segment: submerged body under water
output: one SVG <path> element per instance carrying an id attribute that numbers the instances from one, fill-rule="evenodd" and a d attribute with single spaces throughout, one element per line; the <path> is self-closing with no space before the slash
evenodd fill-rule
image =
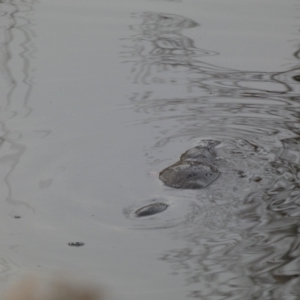
<path id="1" fill-rule="evenodd" d="M 208 146 L 198 146 L 187 151 L 180 156 L 180 161 L 170 166 L 163 170 L 159 174 L 159 178 L 168 186 L 176 188 L 185 189 L 199 189 L 204 188 L 216 180 L 219 176 L 219 172 L 215 163 L 215 152 L 213 146 L 215 143 L 212 141 L 208 141 Z"/>

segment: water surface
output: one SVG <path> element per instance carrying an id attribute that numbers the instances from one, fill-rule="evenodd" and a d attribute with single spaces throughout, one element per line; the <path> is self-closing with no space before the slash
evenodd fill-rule
<path id="1" fill-rule="evenodd" d="M 0 2 L 0 74 L 1 78 L 0 143 L 1 228 L 0 275 L 1 288 L 28 270 L 47 272 L 61 269 L 105 283 L 111 288 L 116 299 L 299 299 L 299 235 L 300 122 L 299 5 L 296 1 L 184 1 L 116 1 L 12 0 Z M 200 190 L 173 189 L 164 185 L 157 176 L 160 171 L 176 162 L 182 153 L 208 140 L 221 142 L 216 147 L 220 175 L 213 183 Z M 133 213 L 156 202 L 166 204 L 160 213 L 138 218 Z M 69 243 L 84 243 L 83 247 L 69 247 Z"/>

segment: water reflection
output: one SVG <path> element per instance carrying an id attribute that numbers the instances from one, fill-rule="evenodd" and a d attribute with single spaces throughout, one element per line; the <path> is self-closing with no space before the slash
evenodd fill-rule
<path id="1" fill-rule="evenodd" d="M 132 71 L 134 83 L 138 83 L 149 84 L 153 83 L 160 84 L 178 84 L 182 81 L 186 83 L 185 73 L 194 69 L 194 58 L 198 57 L 217 54 L 215 52 L 196 48 L 192 39 L 182 34 L 181 30 L 197 27 L 199 24 L 190 19 L 175 15 L 169 14 L 159 14 L 148 12 L 139 15 L 134 14 L 134 17 L 142 19 L 142 24 L 132 26 L 129 28 L 137 33 L 129 39 L 129 45 L 127 46 L 130 50 L 123 52 L 123 56 L 129 60 L 133 65 Z"/>
<path id="2" fill-rule="evenodd" d="M 6 279 L 10 276 L 16 273 L 18 269 L 18 266 L 13 262 L 9 259 L 5 257 L 1 256 L 0 257 L 0 280 L 1 282 L 5 282 Z"/>
<path id="3" fill-rule="evenodd" d="M 31 113 L 32 109 L 29 104 L 30 95 L 33 87 L 32 81 L 34 76 L 31 62 L 36 50 L 33 40 L 35 34 L 32 28 L 33 7 L 36 2 L 35 0 L 29 1 L 18 0 L 20 1 L 9 0 L 11 1 L 1 1 L 0 6 L 1 21 L 0 40 L 0 69 L 2 80 L 2 99 L 0 126 L 1 132 L 1 152 L 0 161 L 2 165 L 1 180 L 5 185 L 3 188 L 6 192 L 5 200 L 11 204 L 17 205 L 21 204 L 30 207 L 29 203 L 13 198 L 13 189 L 10 180 L 11 175 L 17 166 L 26 150 L 26 145 L 22 142 L 23 136 L 22 131 L 11 130 L 11 122 L 16 118 L 25 118 Z M 18 39 L 13 38 L 18 35 Z M 14 62 L 19 60 L 19 64 Z"/>
<path id="4" fill-rule="evenodd" d="M 187 285 L 186 289 L 189 297 L 200 299 L 210 299 L 214 297 L 221 299 L 296 299 L 300 296 L 299 283 L 300 267 L 299 263 L 300 167 L 300 114 L 300 82 L 299 47 L 293 55 L 296 63 L 284 72 L 252 72 L 229 69 L 206 63 L 201 57 L 219 54 L 214 51 L 197 48 L 193 40 L 183 34 L 183 30 L 197 27 L 201 30 L 198 23 L 185 17 L 174 15 L 147 12 L 133 17 L 141 20 L 139 24 L 129 27 L 135 33 L 127 41 L 126 49 L 122 54 L 125 61 L 131 64 L 132 83 L 139 84 L 129 98 L 131 105 L 137 112 L 143 113 L 140 124 L 155 124 L 159 129 L 160 138 L 153 143 L 153 149 L 161 149 L 178 140 L 186 142 L 187 149 L 191 147 L 190 141 L 198 142 L 206 138 L 222 140 L 222 146 L 217 150 L 226 162 L 219 179 L 209 187 L 192 195 L 165 188 L 164 193 L 185 201 L 192 200 L 197 207 L 193 215 L 185 215 L 185 222 L 179 223 L 176 229 L 167 231 L 175 238 L 184 241 L 185 247 L 170 250 L 161 256 L 161 260 L 171 263 L 172 274 L 184 276 Z"/>

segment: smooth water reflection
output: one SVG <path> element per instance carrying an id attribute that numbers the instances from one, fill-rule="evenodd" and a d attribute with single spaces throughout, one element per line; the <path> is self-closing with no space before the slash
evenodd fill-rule
<path id="1" fill-rule="evenodd" d="M 131 78 L 137 89 L 128 97 L 136 112 L 145 114 L 137 124 L 151 124 L 158 128 L 159 136 L 152 149 L 153 156 L 159 155 L 159 150 L 176 145 L 176 141 L 185 142 L 191 149 L 191 142 L 195 144 L 206 138 L 222 140 L 223 145 L 216 151 L 225 161 L 220 178 L 205 189 L 195 193 L 176 191 L 165 187 L 163 193 L 193 206 L 190 210 L 183 209 L 185 220 L 179 223 L 174 222 L 174 229 L 168 231 L 174 238 L 184 241 L 185 247 L 168 250 L 160 259 L 169 263 L 173 274 L 184 276 L 187 285 L 188 297 L 199 299 L 292 299 L 300 297 L 299 283 L 300 267 L 299 263 L 300 167 L 300 130 L 299 41 L 293 43 L 298 44 L 298 48 L 293 54 L 294 64 L 285 71 L 277 72 L 250 72 L 223 68 L 205 62 L 202 57 L 220 54 L 212 49 L 200 49 L 188 35 L 188 29 L 197 27 L 201 33 L 201 24 L 179 15 L 150 12 L 134 15 L 141 23 L 129 26 L 134 33 L 123 45 L 127 48 L 122 54 L 124 61 L 132 65 Z M 165 228 L 169 227 L 171 209 L 165 213 Z M 163 213 L 152 222 L 162 223 Z M 162 161 L 155 164 L 162 168 L 167 166 Z M 137 226 L 144 227 L 140 221 Z"/>

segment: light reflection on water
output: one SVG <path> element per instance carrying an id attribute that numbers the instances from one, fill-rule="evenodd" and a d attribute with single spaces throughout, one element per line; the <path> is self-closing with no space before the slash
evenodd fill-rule
<path id="1" fill-rule="evenodd" d="M 227 163 L 223 167 L 221 176 L 207 188 L 194 193 L 164 188 L 164 194 L 186 201 L 184 197 L 192 199 L 193 208 L 183 210 L 187 219 L 179 223 L 174 222 L 174 228 L 168 233 L 185 242 L 185 248 L 171 249 L 161 255 L 161 260 L 169 262 L 173 274 L 184 274 L 189 297 L 199 299 L 280 299 L 296 299 L 300 296 L 299 283 L 300 268 L 299 259 L 299 230 L 300 200 L 299 193 L 300 159 L 299 114 L 300 110 L 299 61 L 299 45 L 293 55 L 295 63 L 284 72 L 250 72 L 223 68 L 205 62 L 200 58 L 219 54 L 215 51 L 197 48 L 193 40 L 184 34 L 190 28 L 198 27 L 201 33 L 201 25 L 180 15 L 146 12 L 132 16 L 140 21 L 129 28 L 135 33 L 124 42 L 123 61 L 132 64 L 131 79 L 137 86 L 137 91 L 128 97 L 133 109 L 147 116 L 141 118 L 141 123 L 156 125 L 161 135 L 152 148 L 160 149 L 177 140 L 185 140 L 188 146 L 205 138 L 222 140 L 223 146 L 216 151 Z M 166 229 L 172 210 L 152 219 L 151 229 L 157 221 L 160 225 L 165 216 Z M 140 219 L 136 226 L 144 227 Z M 168 89 L 167 96 L 161 86 Z M 230 173 L 230 168 L 239 171 Z"/>
<path id="2" fill-rule="evenodd" d="M 2 87 L 3 95 L 6 94 L 6 99 L 1 98 L 1 112 L 2 117 L 0 121 L 1 134 L 1 143 L 2 153 L 0 159 L 3 171 L 1 173 L 2 181 L 7 194 L 5 200 L 9 203 L 15 205 L 23 205 L 32 209 L 28 203 L 14 198 L 13 193 L 13 189 L 10 182 L 10 176 L 18 164 L 26 150 L 26 145 L 22 143 L 22 132 L 18 130 L 10 129 L 10 120 L 16 117 L 25 118 L 30 115 L 32 109 L 29 104 L 29 100 L 33 85 L 33 75 L 31 63 L 36 50 L 33 40 L 35 35 L 32 29 L 32 17 L 35 0 L 25 2 L 21 1 L 7 1 L 1 4 L 0 10 L 1 14 L 1 58 L 0 71 L 6 82 L 2 82 Z M 18 46 L 18 58 L 15 58 L 11 48 L 15 42 L 14 37 L 16 35 L 21 36 Z M 12 58 L 19 59 L 21 63 L 18 65 L 12 64 Z"/>
<path id="3" fill-rule="evenodd" d="M 3 198 L 9 205 L 17 206 L 21 205 L 33 210 L 29 203 L 15 198 L 13 194 L 13 185 L 11 182 L 11 175 L 17 167 L 27 147 L 22 141 L 23 135 L 21 130 L 15 130 L 13 124 L 15 117 L 23 119 L 29 116 L 32 111 L 29 103 L 29 99 L 33 88 L 33 78 L 31 62 L 36 50 L 33 40 L 35 35 L 32 29 L 32 17 L 35 0 L 25 2 L 21 0 L 19 1 L 0 1 L 0 20 L 1 24 L 0 31 L 0 60 L 1 85 L 0 128 L 0 146 L 1 152 L 0 159 L 1 171 L 0 175 L 1 181 L 1 187 Z M 0 263 L 0 277 L 1 281 L 5 281 L 11 275 L 18 272 L 18 267 L 8 259 L 3 257 L 1 252 Z M 18 57 L 14 57 L 15 53 L 12 52 L 11 48 L 16 46 L 15 36 L 18 36 Z M 21 61 L 17 66 L 12 62 L 16 60 Z M 10 246 L 11 251 L 14 246 Z"/>

